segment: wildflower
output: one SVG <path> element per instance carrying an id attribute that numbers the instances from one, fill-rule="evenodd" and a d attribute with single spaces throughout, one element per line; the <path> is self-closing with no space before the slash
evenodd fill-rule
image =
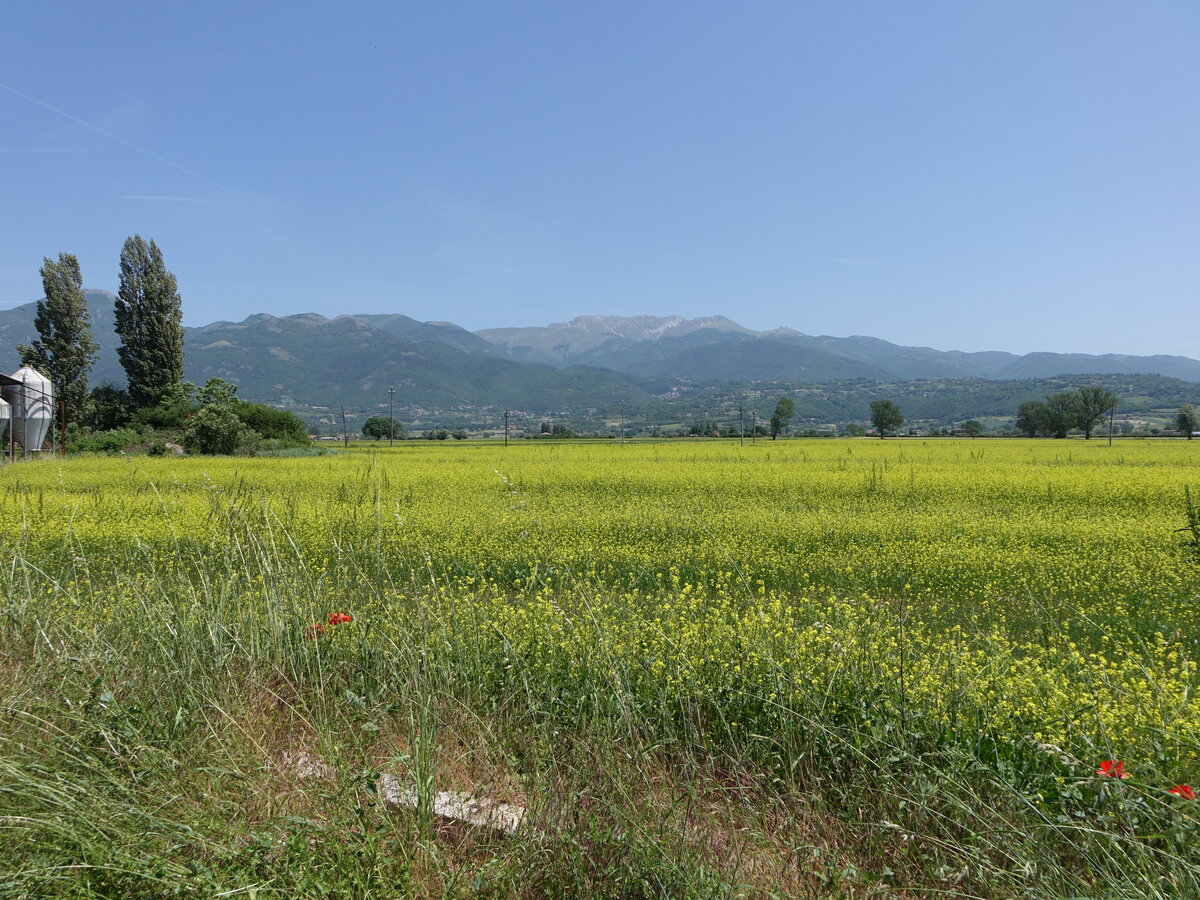
<path id="1" fill-rule="evenodd" d="M 326 631 L 326 626 L 321 623 L 315 623 L 307 628 L 305 633 L 307 638 L 310 640 L 315 640 Z"/>
<path id="2" fill-rule="evenodd" d="M 1188 800 L 1195 800 L 1197 796 L 1195 791 L 1190 785 L 1184 784 L 1180 784 L 1170 789 L 1167 793 L 1180 798 Z"/>
<path id="3" fill-rule="evenodd" d="M 1103 760 L 1096 772 L 1096 774 L 1106 777 L 1122 779 L 1128 778 L 1128 774 L 1124 770 L 1124 765 L 1123 761 L 1115 760 Z"/>
<path id="4" fill-rule="evenodd" d="M 353 617 L 349 614 L 336 612 L 330 614 L 328 618 L 329 625 L 333 626 L 346 623 L 353 621 Z"/>

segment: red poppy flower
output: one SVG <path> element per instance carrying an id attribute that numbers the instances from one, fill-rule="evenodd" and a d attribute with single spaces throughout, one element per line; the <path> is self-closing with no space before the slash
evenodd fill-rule
<path id="1" fill-rule="evenodd" d="M 1172 788 L 1166 793 L 1187 800 L 1195 800 L 1197 796 L 1195 790 L 1189 785 L 1183 783 Z"/>
<path id="2" fill-rule="evenodd" d="M 307 628 L 305 633 L 307 638 L 311 640 L 317 639 L 320 635 L 324 633 L 326 629 L 326 625 L 319 623 L 315 623 Z"/>
<path id="3" fill-rule="evenodd" d="M 331 613 L 328 618 L 329 625 L 335 625 L 347 623 L 353 621 L 353 617 L 351 615 L 344 613 Z"/>
<path id="4" fill-rule="evenodd" d="M 1096 774 L 1107 777 L 1122 779 L 1129 778 L 1128 774 L 1124 770 L 1124 765 L 1123 761 L 1115 760 L 1103 760 L 1096 772 Z"/>

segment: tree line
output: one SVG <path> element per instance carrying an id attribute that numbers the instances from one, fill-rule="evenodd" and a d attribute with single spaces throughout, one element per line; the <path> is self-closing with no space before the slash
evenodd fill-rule
<path id="1" fill-rule="evenodd" d="M 34 323 L 39 337 L 28 345 L 17 345 L 22 365 L 37 369 L 50 379 L 80 449 L 116 450 L 141 439 L 151 450 L 166 451 L 160 431 L 179 437 L 188 448 L 203 453 L 229 453 L 270 441 L 290 445 L 308 442 L 304 423 L 292 414 L 236 398 L 236 386 L 214 377 L 200 390 L 184 380 L 184 340 L 181 299 L 174 274 L 168 271 L 159 245 L 136 234 L 125 240 L 119 258 L 120 283 L 114 306 L 118 358 L 128 380 L 125 389 L 106 383 L 89 390 L 89 373 L 97 358 L 98 344 L 93 336 L 79 261 L 73 253 L 60 253 L 56 261 L 46 257 L 40 270 L 45 297 L 37 303 Z"/>
<path id="2" fill-rule="evenodd" d="M 1104 416 L 1114 414 L 1117 401 L 1112 391 L 1096 386 L 1085 386 L 1077 389 L 1047 395 L 1043 401 L 1030 401 L 1021 404 L 1015 422 L 1016 428 L 1030 437 L 1066 438 L 1069 432 L 1076 429 L 1083 431 L 1085 439 L 1089 439 Z M 880 439 L 896 432 L 906 420 L 898 406 L 888 398 L 870 402 L 870 419 Z M 790 398 L 780 397 L 770 421 L 770 434 L 773 440 L 786 431 L 795 414 L 794 402 Z M 1183 404 L 1175 415 L 1178 430 L 1191 440 L 1200 427 L 1200 416 L 1191 404 Z M 972 418 L 960 426 L 960 432 L 974 438 L 984 431 L 982 424 Z M 862 436 L 866 432 L 859 426 L 846 430 L 853 436 Z"/>
<path id="3" fill-rule="evenodd" d="M 1116 400 L 1115 395 L 1106 389 L 1092 386 L 1049 395 L 1042 401 L 1028 401 L 1019 407 L 1015 426 L 1028 436 L 1052 436 L 1056 438 L 1065 438 L 1070 430 L 1077 428 L 1084 432 L 1085 439 L 1089 439 L 1098 421 L 1115 410 Z"/>
<path id="4" fill-rule="evenodd" d="M 1112 417 L 1115 413 L 1117 400 L 1114 394 L 1106 389 L 1093 386 L 1047 395 L 1043 401 L 1030 401 L 1020 405 L 1015 423 L 1018 430 L 1030 437 L 1052 437 L 1062 439 L 1073 429 L 1083 430 L 1085 440 L 1090 438 L 1097 425 L 1102 422 L 1105 415 Z M 1196 411 L 1191 404 L 1184 404 L 1177 410 L 1176 421 L 1178 429 L 1190 440 L 1200 424 Z"/>

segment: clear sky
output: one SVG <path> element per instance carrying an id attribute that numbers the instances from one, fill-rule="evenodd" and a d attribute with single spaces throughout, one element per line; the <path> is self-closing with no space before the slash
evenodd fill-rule
<path id="1" fill-rule="evenodd" d="M 784 325 L 812 334 L 864 334 L 942 349 L 1200 354 L 1200 3 L 1151 2 L 924 2 L 646 2 L 225 2 L 5 0 L 0 9 L 0 308 L 38 298 L 41 257 L 76 252 L 88 287 L 116 290 L 119 247 L 134 232 L 157 241 L 179 283 L 187 325 L 269 313 L 397 312 L 472 328 L 546 324 L 584 314 L 725 315 L 758 330 Z"/>

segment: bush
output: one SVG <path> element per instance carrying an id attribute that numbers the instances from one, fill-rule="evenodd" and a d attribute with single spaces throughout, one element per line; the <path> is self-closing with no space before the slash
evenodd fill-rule
<path id="1" fill-rule="evenodd" d="M 245 427 L 230 405 L 211 404 L 202 408 L 188 421 L 184 437 L 184 446 L 190 452 L 196 452 L 207 455 L 230 455 L 236 452 L 253 454 L 261 438 L 258 433 Z"/>
<path id="2" fill-rule="evenodd" d="M 142 436 L 137 430 L 130 428 L 118 428 L 78 437 L 69 447 L 69 452 L 88 452 L 113 454 L 121 452 L 127 448 L 138 443 L 142 440 Z"/>
<path id="3" fill-rule="evenodd" d="M 107 382 L 97 386 L 91 391 L 86 411 L 82 419 L 83 424 L 98 431 L 110 431 L 124 427 L 129 423 L 132 413 L 132 401 L 127 391 Z"/>
<path id="4" fill-rule="evenodd" d="M 157 405 L 140 409 L 133 414 L 132 420 L 135 425 L 156 429 L 179 429 L 184 427 L 185 421 L 198 408 L 193 398 L 195 386 L 187 382 L 181 382 L 168 388 L 163 398 Z"/>
<path id="5" fill-rule="evenodd" d="M 244 425 L 266 439 L 287 441 L 291 446 L 308 444 L 307 428 L 302 420 L 292 413 L 256 403 L 241 400 L 237 400 L 230 405 L 234 413 Z"/>

